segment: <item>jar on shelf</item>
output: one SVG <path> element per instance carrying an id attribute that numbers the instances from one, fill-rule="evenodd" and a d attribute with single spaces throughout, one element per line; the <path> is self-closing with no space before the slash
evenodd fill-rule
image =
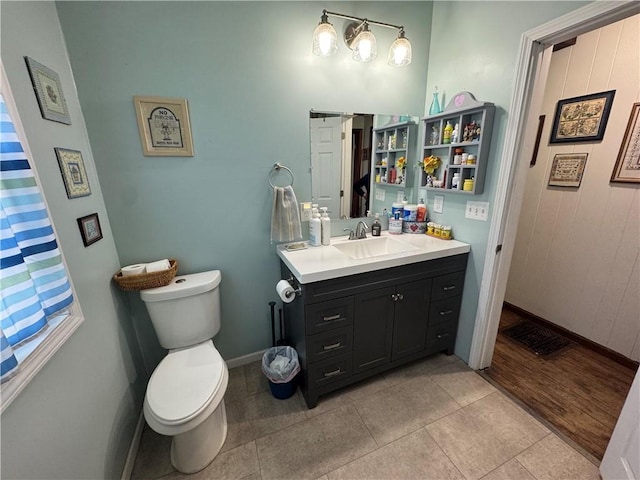
<path id="1" fill-rule="evenodd" d="M 463 191 L 473 191 L 474 185 L 474 179 L 472 178 L 468 178 L 470 179 L 465 179 L 463 185 Z"/>

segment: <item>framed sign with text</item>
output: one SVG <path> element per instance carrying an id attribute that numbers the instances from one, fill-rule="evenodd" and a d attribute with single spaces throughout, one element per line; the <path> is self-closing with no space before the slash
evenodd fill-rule
<path id="1" fill-rule="evenodd" d="M 143 152 L 144 156 L 193 156 L 193 149 L 187 100 L 175 98 L 154 97 L 134 96 L 134 103 Z"/>

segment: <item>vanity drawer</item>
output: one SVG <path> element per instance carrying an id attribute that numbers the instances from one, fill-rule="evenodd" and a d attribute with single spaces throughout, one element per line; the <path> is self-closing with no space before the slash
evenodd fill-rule
<path id="1" fill-rule="evenodd" d="M 438 276 L 433 279 L 431 297 L 432 302 L 438 300 L 452 297 L 460 295 L 462 293 L 465 275 L 465 271 L 460 271 L 449 274 Z"/>
<path id="2" fill-rule="evenodd" d="M 459 317 L 461 300 L 461 296 L 455 297 L 437 301 L 431 303 L 429 315 L 429 326 L 433 325 L 448 324 L 452 323 L 457 324 Z"/>
<path id="3" fill-rule="evenodd" d="M 348 326 L 307 337 L 307 358 L 309 363 L 313 363 L 319 361 L 352 351 L 353 345 L 353 326 Z"/>
<path id="4" fill-rule="evenodd" d="M 313 387 L 319 387 L 347 377 L 352 374 L 352 353 L 347 353 L 323 361 L 315 364 L 309 367 L 308 372 L 309 385 Z"/>
<path id="5" fill-rule="evenodd" d="M 338 299 L 310 305 L 306 307 L 307 311 L 305 316 L 306 322 L 306 334 L 309 335 L 320 333 L 353 324 L 353 297 L 343 297 Z"/>
<path id="6" fill-rule="evenodd" d="M 429 326 L 427 332 L 427 350 L 434 352 L 452 347 L 455 342 L 457 329 L 457 322 L 448 322 Z"/>

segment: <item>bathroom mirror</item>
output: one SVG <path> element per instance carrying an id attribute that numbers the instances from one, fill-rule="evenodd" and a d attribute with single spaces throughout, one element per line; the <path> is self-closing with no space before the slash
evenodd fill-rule
<path id="1" fill-rule="evenodd" d="M 335 112 L 311 110 L 309 115 L 310 123 L 311 189 L 313 203 L 317 203 L 320 207 L 327 207 L 331 219 L 364 218 L 372 200 L 360 194 L 372 191 L 370 177 L 366 176 L 371 170 L 371 154 L 373 129 L 394 122 L 410 118 L 416 122 L 418 117 L 402 117 L 398 115 Z"/>

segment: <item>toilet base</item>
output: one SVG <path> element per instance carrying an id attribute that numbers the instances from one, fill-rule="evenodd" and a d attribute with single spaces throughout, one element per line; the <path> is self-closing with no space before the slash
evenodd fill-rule
<path id="1" fill-rule="evenodd" d="M 173 437 L 171 448 L 171 463 L 179 472 L 187 474 L 195 473 L 205 468 L 213 461 L 220 451 L 226 439 L 227 433 L 227 421 L 224 400 L 221 400 L 220 404 L 208 418 L 194 429 Z"/>

